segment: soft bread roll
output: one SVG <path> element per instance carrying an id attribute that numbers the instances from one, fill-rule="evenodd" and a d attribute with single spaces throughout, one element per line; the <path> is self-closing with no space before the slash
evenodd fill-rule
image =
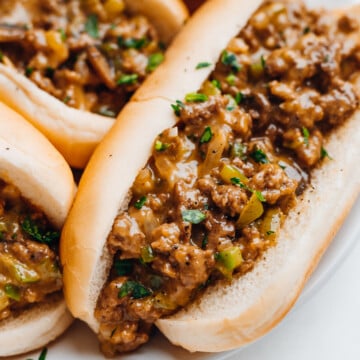
<path id="1" fill-rule="evenodd" d="M 134 96 L 132 101 L 125 107 L 112 130 L 96 150 L 82 178 L 76 200 L 63 231 L 61 254 L 64 268 L 65 295 L 73 315 L 87 322 L 96 333 L 100 327 L 94 316 L 96 301 L 107 278 L 112 259 L 107 252 L 106 241 L 116 215 L 127 206 L 128 192 L 138 172 L 146 163 L 152 150 L 154 138 L 165 129 L 175 124 L 176 120 L 170 106 L 175 100 L 184 98 L 186 94 L 197 90 L 213 70 L 212 66 L 194 71 L 197 64 L 204 61 L 215 64 L 229 40 L 239 32 L 261 1 L 213 0 L 205 4 L 189 22 L 168 51 L 166 61 L 144 84 Z M 280 233 L 277 246 L 268 250 L 252 272 L 229 284 L 222 283 L 208 289 L 199 301 L 169 318 L 158 320 L 157 325 L 172 342 L 192 351 L 225 351 L 253 341 L 268 331 L 284 317 L 294 303 L 309 276 L 354 203 L 360 190 L 360 169 L 354 165 L 360 154 L 359 110 L 343 127 L 332 134 L 325 145 L 329 152 L 335 155 L 333 160 L 325 160 L 322 167 L 313 173 L 311 187 L 303 194 L 296 207 L 292 211 Z M 218 19 L 228 19 L 224 23 Z M 348 148 L 342 144 L 352 144 Z"/>
<path id="2" fill-rule="evenodd" d="M 260 4 L 261 0 L 254 1 L 250 4 L 241 3 L 240 11 L 233 11 L 234 5 L 240 6 L 238 0 L 223 0 L 209 3 L 193 17 L 168 50 L 166 60 L 134 95 L 133 100 L 125 106 L 112 130 L 99 145 L 92 157 L 81 179 L 77 196 L 62 233 L 61 250 L 64 273 L 64 290 L 69 308 L 73 315 L 87 322 L 96 333 L 98 329 L 98 321 L 93 317 L 97 299 L 106 280 L 112 260 L 106 252 L 106 240 L 119 209 L 127 204 L 128 191 L 139 171 L 146 163 L 152 151 L 154 138 L 165 129 L 174 125 L 177 120 L 170 106 L 176 99 L 182 99 L 186 94 L 199 88 L 212 70 L 212 67 L 193 71 L 199 62 L 208 61 L 214 64 L 231 37 L 235 36 L 245 24 L 249 16 Z M 226 13 L 229 21 L 222 23 L 222 32 L 216 32 L 214 28 L 218 22 L 212 14 L 213 10 L 222 19 Z M 190 41 L 202 37 L 202 43 Z M 205 31 L 209 36 L 203 36 Z"/>
<path id="3" fill-rule="evenodd" d="M 57 229 L 61 228 L 71 205 L 75 191 L 75 187 L 71 171 L 67 163 L 46 138 L 16 113 L 0 102 L 0 178 L 5 181 L 16 186 L 20 191 L 22 196 L 44 212 Z M 63 299 L 53 298 L 48 304 L 35 306 L 18 317 L 0 322 L 0 356 L 8 356 L 32 350 L 43 346 L 57 337 L 70 325 L 72 318 L 66 307 Z"/>
<path id="4" fill-rule="evenodd" d="M 114 119 L 104 116 L 72 108 L 41 89 L 30 80 L 13 68 L 0 64 L 0 96 L 3 102 L 21 114 L 44 134 L 62 154 L 71 165 L 78 168 L 83 168 L 97 144 L 114 123 Z M 162 41 L 167 44 L 179 30 L 188 16 L 187 9 L 181 0 L 130 0 L 126 2 L 131 12 L 146 15 L 157 29 Z M 25 9 L 32 3 L 20 2 L 14 10 L 14 18 L 26 22 L 29 16 Z M 13 18 L 8 15 L 8 21 Z"/>

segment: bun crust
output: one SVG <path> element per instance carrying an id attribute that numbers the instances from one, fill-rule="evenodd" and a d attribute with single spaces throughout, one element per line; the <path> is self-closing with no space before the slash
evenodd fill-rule
<path id="1" fill-rule="evenodd" d="M 260 4 L 261 0 L 254 1 L 250 4 L 241 3 L 240 7 L 238 0 L 219 0 L 207 3 L 188 23 L 186 27 L 177 37 L 168 50 L 166 60 L 142 86 L 134 95 L 132 100 L 124 107 L 111 131 L 107 134 L 94 153 L 82 177 L 74 204 L 62 232 L 61 251 L 64 273 L 64 291 L 68 306 L 73 315 L 87 322 L 92 329 L 97 333 L 98 323 L 94 317 L 94 310 L 98 296 L 106 280 L 112 260 L 106 250 L 106 240 L 111 229 L 118 210 L 127 206 L 128 191 L 140 170 L 146 163 L 152 151 L 154 138 L 164 130 L 174 125 L 177 120 L 170 106 L 177 99 L 182 99 L 187 93 L 199 88 L 212 71 L 211 67 L 196 71 L 192 71 L 200 61 L 208 61 L 215 64 L 220 53 L 226 46 L 230 38 L 235 35 L 245 24 L 249 16 Z M 215 23 L 213 16 L 209 17 L 209 8 L 216 12 L 231 12 L 233 18 L 226 23 L 223 30 L 217 36 L 217 41 L 205 37 L 206 41 L 197 46 L 190 40 L 196 38 L 203 30 L 212 31 L 212 25 L 203 29 L 202 24 Z M 177 75 L 177 81 L 167 81 Z M 230 9 L 239 8 L 236 14 Z"/>
<path id="2" fill-rule="evenodd" d="M 72 108 L 41 89 L 26 77 L 18 73 L 16 69 L 0 64 L 0 96 L 2 101 L 19 113 L 43 133 L 53 144 L 65 158 L 72 167 L 83 168 L 88 161 L 97 144 L 110 129 L 114 123 L 114 119 L 104 116 Z M 162 41 L 167 44 L 180 29 L 188 15 L 187 9 L 181 0 L 128 0 L 127 5 L 132 12 L 143 14 L 149 18 L 158 30 Z"/>
<path id="3" fill-rule="evenodd" d="M 196 12 L 168 50 L 165 62 L 142 86 L 123 110 L 114 126 L 95 151 L 82 178 L 77 196 L 63 231 L 61 252 L 64 270 L 65 294 L 69 308 L 74 316 L 86 321 L 94 331 L 98 331 L 99 325 L 94 316 L 96 301 L 105 282 L 112 260 L 106 249 L 106 241 L 118 211 L 127 208 L 128 192 L 138 172 L 146 163 L 152 150 L 154 138 L 165 129 L 175 125 L 176 119 L 170 105 L 188 93 L 196 91 L 208 77 L 228 41 L 239 32 L 261 1 L 214 0 L 206 3 Z M 251 272 L 230 284 L 222 283 L 208 289 L 198 302 L 168 318 L 158 320 L 157 326 L 174 344 L 182 346 L 191 351 L 224 351 L 252 342 L 275 326 L 287 313 L 298 297 L 306 281 L 350 210 L 360 190 L 360 169 L 353 164 L 360 155 L 360 114 L 358 111 L 344 126 L 332 134 L 325 145 L 329 152 L 336 155 L 333 160 L 325 160 L 323 166 L 313 173 L 311 186 L 303 195 L 287 219 L 279 237 L 277 246 L 269 249 Z M 196 64 L 205 61 L 214 65 L 195 71 Z M 227 18 L 226 22 L 219 23 L 218 18 Z M 346 149 L 343 144 L 352 144 Z M 330 225 L 328 219 L 334 219 Z"/>
<path id="4" fill-rule="evenodd" d="M 75 186 L 70 168 L 63 158 L 45 137 L 19 115 L 2 103 L 0 105 L 0 178 L 5 181 L 14 185 L 19 189 L 23 197 L 42 210 L 55 227 L 60 229 L 64 223 L 75 193 Z M 18 317 L 0 322 L 0 356 L 9 356 L 41 347 L 62 333 L 70 324 L 72 319 L 66 307 L 62 297 L 48 304 L 35 306 L 30 310 L 22 313 Z"/>

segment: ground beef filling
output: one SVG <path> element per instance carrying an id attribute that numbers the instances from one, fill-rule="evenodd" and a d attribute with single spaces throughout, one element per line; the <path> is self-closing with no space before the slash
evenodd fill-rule
<path id="1" fill-rule="evenodd" d="M 98 300 L 95 315 L 100 323 L 99 335 L 103 352 L 110 357 L 117 352 L 132 350 L 148 340 L 150 328 L 156 319 L 173 313 L 193 300 L 203 289 L 219 279 L 230 280 L 252 269 L 265 250 L 276 243 L 277 234 L 286 215 L 310 181 L 311 169 L 337 155 L 328 153 L 324 145 L 324 139 L 333 128 L 342 124 L 358 107 L 358 99 L 352 82 L 356 80 L 360 67 L 360 48 L 357 32 L 360 25 L 348 15 L 334 21 L 330 14 L 306 10 L 301 3 L 289 4 L 267 2 L 252 17 L 247 25 L 222 54 L 215 70 L 197 93 L 187 95 L 185 100 L 174 103 L 173 108 L 179 119 L 177 126 L 160 134 L 155 142 L 152 156 L 145 168 L 139 173 L 132 188 L 132 196 L 128 210 L 118 215 L 108 240 L 108 248 L 114 256 L 114 263 L 108 280 Z"/>
<path id="2" fill-rule="evenodd" d="M 6 319 L 31 306 L 44 301 L 60 292 L 62 287 L 62 279 L 59 267 L 59 260 L 55 250 L 60 233 L 52 231 L 44 215 L 24 200 L 17 189 L 0 181 L 0 321 Z"/>
<path id="3" fill-rule="evenodd" d="M 0 6 L 0 63 L 16 68 L 42 89 L 72 107 L 98 113 L 106 116 L 115 117 L 119 111 L 143 81 L 163 60 L 163 47 L 158 38 L 157 32 L 145 17 L 127 14 L 124 0 L 89 1 L 67 0 L 58 1 L 46 0 L 30 0 L 25 3 L 30 19 L 26 22 L 7 19 L 17 5 L 17 1 L 5 1 Z"/>

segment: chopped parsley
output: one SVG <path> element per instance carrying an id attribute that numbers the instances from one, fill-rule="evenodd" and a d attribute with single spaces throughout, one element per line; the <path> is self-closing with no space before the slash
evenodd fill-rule
<path id="1" fill-rule="evenodd" d="M 139 39 L 133 38 L 129 38 L 125 39 L 121 36 L 120 35 L 117 39 L 118 46 L 121 47 L 131 49 L 129 48 L 140 49 L 142 48 L 148 44 L 148 40 L 144 37 Z"/>
<path id="2" fill-rule="evenodd" d="M 210 127 L 208 127 L 210 126 L 206 127 L 200 139 L 200 143 L 202 144 L 207 143 L 212 139 L 213 135 L 213 134 Z"/>
<path id="3" fill-rule="evenodd" d="M 208 242 L 208 236 L 206 235 L 204 235 L 204 237 L 202 241 L 201 247 L 204 251 L 206 249 Z"/>
<path id="4" fill-rule="evenodd" d="M 261 55 L 260 61 L 261 63 L 262 68 L 265 69 L 266 67 L 266 61 L 264 55 Z"/>
<path id="5" fill-rule="evenodd" d="M 160 53 L 155 53 L 151 55 L 150 55 L 148 60 L 148 64 L 146 68 L 146 71 L 149 72 L 153 72 L 164 60 L 164 54 Z"/>
<path id="6" fill-rule="evenodd" d="M 303 30 L 303 34 L 305 35 L 309 33 L 311 30 L 309 26 L 306 26 Z"/>
<path id="7" fill-rule="evenodd" d="M 204 102 L 208 100 L 208 96 L 206 94 L 198 93 L 188 93 L 185 97 L 186 102 Z"/>
<path id="8" fill-rule="evenodd" d="M 25 74 L 27 77 L 31 76 L 32 72 L 33 74 L 34 68 L 32 67 L 26 67 L 25 72 Z"/>
<path id="9" fill-rule="evenodd" d="M 267 232 L 266 230 L 266 235 L 269 236 L 276 233 L 274 232 L 276 231 L 269 230 Z"/>
<path id="10" fill-rule="evenodd" d="M 240 104 L 245 98 L 244 94 L 241 92 L 237 92 L 235 96 L 235 100 L 237 104 Z"/>
<path id="11" fill-rule="evenodd" d="M 131 85 L 136 83 L 138 79 L 138 74 L 124 74 L 117 80 L 117 84 L 120 85 Z"/>
<path id="12" fill-rule="evenodd" d="M 173 109 L 176 116 L 180 116 L 181 109 L 184 108 L 184 103 L 182 101 L 178 100 L 177 99 L 175 104 L 171 104 L 172 109 Z"/>
<path id="13" fill-rule="evenodd" d="M 147 200 L 147 197 L 145 196 L 143 196 L 135 202 L 134 206 L 135 208 L 140 210 L 143 207 Z"/>
<path id="14" fill-rule="evenodd" d="M 241 179 L 237 177 L 234 177 L 230 179 L 232 184 L 249 191 L 255 194 L 259 201 L 264 202 L 266 202 L 266 200 L 264 196 L 261 191 L 255 190 L 249 187 L 241 181 Z"/>
<path id="15" fill-rule="evenodd" d="M 253 191 L 257 197 L 259 201 L 264 202 L 266 202 L 266 200 L 264 196 L 261 191 L 256 190 L 254 191 Z"/>
<path id="16" fill-rule="evenodd" d="M 48 350 L 45 346 L 45 349 L 44 347 L 40 354 L 38 360 L 45 360 L 47 355 Z"/>
<path id="17" fill-rule="evenodd" d="M 259 149 L 256 149 L 250 153 L 250 156 L 255 162 L 263 164 L 269 163 L 269 161 L 266 154 L 265 154 L 263 150 Z"/>
<path id="18" fill-rule="evenodd" d="M 304 143 L 307 147 L 309 144 L 309 139 L 310 135 L 309 130 L 305 127 L 302 128 L 302 132 L 304 139 Z"/>
<path id="19" fill-rule="evenodd" d="M 204 68 L 206 68 L 212 65 L 210 62 L 201 62 L 197 64 L 196 69 L 196 70 Z"/>
<path id="20" fill-rule="evenodd" d="M 98 19 L 96 15 L 92 14 L 90 15 L 89 15 L 85 23 L 85 31 L 92 37 L 96 39 L 97 38 L 99 38 L 99 32 L 98 23 Z"/>
<path id="21" fill-rule="evenodd" d="M 323 147 L 321 147 L 321 159 L 323 159 L 327 157 L 328 158 L 331 160 L 333 159 L 329 154 L 327 150 Z"/>
<path id="22" fill-rule="evenodd" d="M 241 66 L 238 62 L 235 54 L 229 52 L 225 50 L 224 50 L 221 56 L 221 61 L 225 66 L 229 66 L 234 72 L 238 72 L 241 70 Z"/>
<path id="23" fill-rule="evenodd" d="M 26 217 L 21 224 L 22 230 L 29 235 L 35 240 L 41 243 L 52 245 L 58 242 L 58 241 L 60 237 L 60 233 L 57 231 L 49 231 L 43 232 L 45 231 L 38 226 L 30 217 Z"/>
<path id="24" fill-rule="evenodd" d="M 126 276 L 131 274 L 133 270 L 134 265 L 134 261 L 132 259 L 128 259 L 120 260 L 116 259 L 114 263 L 114 267 L 115 271 L 118 276 Z"/>
<path id="25" fill-rule="evenodd" d="M 139 299 L 147 297 L 151 295 L 152 291 L 144 286 L 140 283 L 136 281 L 129 280 L 122 284 L 122 285 L 118 293 L 118 298 L 122 298 L 128 296 L 129 296 L 133 299 Z"/>
<path id="26" fill-rule="evenodd" d="M 158 152 L 164 151 L 169 148 L 170 145 L 162 142 L 160 140 L 156 140 L 155 144 L 154 146 L 156 151 L 160 151 Z"/>
<path id="27" fill-rule="evenodd" d="M 199 210 L 186 210 L 182 211 L 182 217 L 183 221 L 189 222 L 193 224 L 198 224 L 205 220 L 206 218 L 206 214 L 205 214 Z"/>

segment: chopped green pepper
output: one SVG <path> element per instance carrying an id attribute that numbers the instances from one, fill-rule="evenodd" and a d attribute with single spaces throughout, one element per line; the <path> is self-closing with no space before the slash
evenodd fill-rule
<path id="1" fill-rule="evenodd" d="M 0 254 L 0 272 L 9 277 L 10 279 L 15 281 L 20 284 L 36 282 L 40 280 L 39 274 L 34 270 L 11 255 L 7 254 Z"/>
<path id="2" fill-rule="evenodd" d="M 141 248 L 141 260 L 145 263 L 151 263 L 155 258 L 152 247 L 149 245 L 147 245 Z"/>
<path id="3" fill-rule="evenodd" d="M 6 284 L 4 288 L 5 292 L 6 295 L 11 299 L 16 300 L 14 301 L 19 301 L 21 297 L 20 289 L 18 287 L 11 284 Z"/>
<path id="4" fill-rule="evenodd" d="M 244 207 L 236 223 L 236 228 L 241 228 L 251 223 L 261 217 L 264 211 L 264 208 L 261 201 L 259 200 L 258 196 L 254 193 L 253 193 L 248 202 Z"/>
<path id="5" fill-rule="evenodd" d="M 226 164 L 228 165 L 223 166 L 220 172 L 220 176 L 223 181 L 228 184 L 232 184 L 233 183 L 232 179 L 234 178 L 238 178 L 241 182 L 245 184 L 248 183 L 249 179 L 242 173 L 240 169 L 235 166 Z"/>
<path id="6" fill-rule="evenodd" d="M 227 277 L 231 277 L 234 270 L 239 266 L 240 266 L 243 261 L 241 250 L 238 246 L 233 246 L 228 248 L 217 253 L 215 258 L 217 263 L 216 266 L 219 271 L 225 276 Z"/>

